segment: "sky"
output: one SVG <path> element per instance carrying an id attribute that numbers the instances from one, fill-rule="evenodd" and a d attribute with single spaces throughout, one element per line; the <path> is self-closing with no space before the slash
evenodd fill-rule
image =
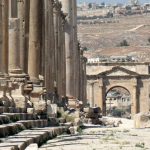
<path id="1" fill-rule="evenodd" d="M 127 4 L 129 0 L 76 0 L 79 2 L 77 3 L 88 2 L 93 2 L 100 3 L 104 2 L 108 4 L 108 3 L 111 4 L 122 3 L 126 3 Z M 150 0 L 139 0 L 140 3 L 150 3 Z"/>

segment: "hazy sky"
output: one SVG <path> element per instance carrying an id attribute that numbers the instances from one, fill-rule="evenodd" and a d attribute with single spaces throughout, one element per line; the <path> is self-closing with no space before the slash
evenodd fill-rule
<path id="1" fill-rule="evenodd" d="M 76 0 L 79 2 L 77 3 L 88 2 L 94 2 L 99 3 L 103 2 L 111 4 L 110 3 L 112 4 L 121 3 L 128 3 L 129 0 Z M 141 4 L 142 3 L 150 3 L 150 0 L 139 0 Z"/>

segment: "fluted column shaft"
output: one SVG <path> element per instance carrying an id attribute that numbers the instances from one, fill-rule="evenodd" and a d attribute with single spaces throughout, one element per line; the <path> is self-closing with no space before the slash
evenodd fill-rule
<path id="1" fill-rule="evenodd" d="M 2 41 L 3 43 L 2 34 L 2 1 L 0 0 L 0 74 L 1 76 L 3 71 L 2 66 L 2 58 L 1 60 L 2 54 Z"/>
<path id="2" fill-rule="evenodd" d="M 9 0 L 1 0 L 0 3 L 1 4 L 0 7 L 0 31 L 1 29 L 0 34 L 1 37 L 0 40 L 0 65 L 1 63 L 0 68 L 0 72 L 3 74 L 7 74 L 8 72 L 8 24 L 9 8 Z"/>
<path id="3" fill-rule="evenodd" d="M 72 30 L 73 32 L 72 19 L 72 1 L 70 0 L 61 0 L 62 4 L 62 11 L 67 14 L 65 28 L 65 39 L 66 55 L 66 95 L 70 97 L 72 96 L 76 96 L 74 94 L 74 73 L 73 56 L 73 34 Z"/>
<path id="4" fill-rule="evenodd" d="M 12 18 L 17 18 L 18 17 L 17 10 L 17 1 L 19 0 L 9 0 L 9 17 Z"/>
<path id="5" fill-rule="evenodd" d="M 79 85 L 79 61 L 80 63 L 79 59 L 80 59 L 78 51 L 78 47 L 77 34 L 77 2 L 76 0 L 72 0 L 72 16 L 73 32 L 73 47 L 74 59 L 73 57 L 74 61 L 73 60 L 74 64 L 74 89 L 75 95 L 78 99 L 79 97 L 79 91 L 78 93 Z"/>
<path id="6" fill-rule="evenodd" d="M 19 55 L 20 59 L 20 65 L 21 69 L 23 69 L 24 72 L 25 70 L 25 59 L 26 61 L 25 56 L 26 56 L 25 43 L 25 28 L 26 24 L 25 15 L 26 11 L 25 6 L 26 8 L 26 2 L 28 1 L 24 0 L 19 0 L 17 4 L 18 4 L 18 17 L 20 20 L 20 32 L 19 37 L 20 41 L 19 45 L 20 53 L 20 57 Z"/>
<path id="7" fill-rule="evenodd" d="M 28 61 L 28 72 L 30 76 L 31 81 L 36 82 L 38 81 L 39 77 L 40 56 L 41 42 L 41 11 L 42 1 L 40 0 L 30 0 L 30 15 L 29 32 L 29 44 Z"/>
<path id="8" fill-rule="evenodd" d="M 19 57 L 20 55 L 19 42 L 20 38 L 19 40 L 20 26 L 20 20 L 17 18 L 10 18 L 9 21 L 9 69 L 10 73 L 13 73 L 15 70 L 20 69 L 20 61 Z"/>
<path id="9" fill-rule="evenodd" d="M 65 18 L 66 17 L 62 12 L 61 17 L 61 25 L 62 23 L 61 30 L 61 51 L 62 51 L 61 55 L 62 59 L 61 68 L 61 83 L 62 85 L 61 84 L 62 90 L 62 96 L 65 96 L 66 94 L 66 58 L 65 43 L 65 33 L 64 26 L 66 21 Z"/>

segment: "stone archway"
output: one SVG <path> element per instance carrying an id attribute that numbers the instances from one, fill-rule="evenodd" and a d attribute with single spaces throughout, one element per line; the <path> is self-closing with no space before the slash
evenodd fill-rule
<path id="1" fill-rule="evenodd" d="M 97 75 L 91 75 L 87 76 L 88 81 L 87 82 L 87 89 L 88 99 L 89 99 L 95 104 L 92 106 L 96 106 L 94 105 L 101 107 L 103 115 L 106 115 L 105 96 L 105 95 L 111 88 L 116 87 L 123 87 L 129 91 L 131 95 L 131 115 L 134 116 L 134 114 L 138 113 L 139 112 L 148 112 L 150 108 L 149 103 L 150 99 L 149 94 L 150 96 L 150 88 L 149 90 L 150 84 L 150 75 L 141 75 L 137 73 L 126 69 L 121 67 L 115 67 L 110 70 L 103 72 Z"/>
<path id="2" fill-rule="evenodd" d="M 107 77 L 99 79 L 99 80 L 103 80 L 103 86 L 100 86 L 101 89 L 100 89 L 102 97 L 101 96 L 100 102 L 101 100 L 101 105 L 99 105 L 102 109 L 103 114 L 106 115 L 106 114 L 105 97 L 106 93 L 111 89 L 114 87 L 123 87 L 129 91 L 131 96 L 131 114 L 133 115 L 139 112 L 139 102 L 137 90 L 137 82 L 136 78 L 122 78 L 120 83 L 120 77 L 118 80 L 118 77 L 112 79 L 109 75 L 109 77 Z"/>
<path id="3" fill-rule="evenodd" d="M 130 118 L 131 114 L 131 94 L 129 90 L 124 87 L 120 87 L 114 86 L 116 87 L 113 87 L 107 90 L 109 91 L 106 91 L 105 96 L 105 101 L 106 115 L 109 116 L 107 115 L 118 117 L 126 118 Z"/>

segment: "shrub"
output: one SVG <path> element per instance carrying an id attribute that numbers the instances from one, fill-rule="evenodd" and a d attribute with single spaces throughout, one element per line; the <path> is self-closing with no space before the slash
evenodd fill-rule
<path id="1" fill-rule="evenodd" d="M 123 47 L 124 46 L 129 46 L 128 42 L 126 41 L 128 40 L 122 40 L 124 41 L 120 42 L 119 46 Z"/>

